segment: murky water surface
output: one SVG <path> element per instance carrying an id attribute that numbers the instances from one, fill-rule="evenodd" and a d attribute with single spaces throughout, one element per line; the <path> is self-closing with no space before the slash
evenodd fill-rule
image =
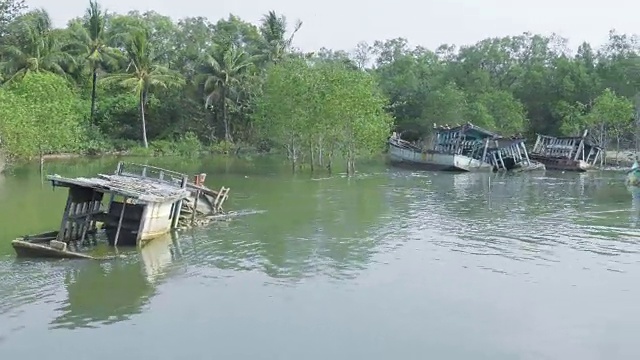
<path id="1" fill-rule="evenodd" d="M 0 177 L 0 359 L 125 359 L 348 359 L 640 359 L 637 335 L 640 331 L 640 262 L 639 246 L 640 199 L 623 186 L 624 174 L 613 172 L 578 174 L 547 172 L 507 176 L 413 172 L 388 168 L 383 164 L 364 164 L 357 178 L 292 176 L 279 160 L 258 158 L 253 160 L 150 160 L 154 164 L 192 173 L 206 172 L 209 187 L 229 186 L 232 190 L 228 210 L 255 211 L 259 213 L 157 240 L 141 250 L 121 248 L 126 257 L 108 262 L 17 260 L 9 243 L 15 236 L 57 229 L 66 193 L 42 184 L 36 167 L 21 168 Z M 70 176 L 112 172 L 116 160 L 77 160 L 48 164 L 47 172 Z"/>

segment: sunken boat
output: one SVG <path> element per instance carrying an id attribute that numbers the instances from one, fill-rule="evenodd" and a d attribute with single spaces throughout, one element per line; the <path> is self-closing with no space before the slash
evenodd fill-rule
<path id="1" fill-rule="evenodd" d="M 531 159 L 539 162 L 545 165 L 547 169 L 582 172 L 595 168 L 597 163 L 602 160 L 602 148 L 587 141 L 587 130 L 582 136 L 574 137 L 556 137 L 538 134 L 537 139 L 532 149 L 529 154 Z"/>
<path id="2" fill-rule="evenodd" d="M 394 132 L 389 140 L 389 158 L 392 165 L 402 166 L 430 170 L 466 172 L 482 172 L 544 169 L 544 165 L 529 158 L 523 138 L 505 138 L 500 135 L 468 123 L 451 129 L 447 126 L 437 127 L 433 137 L 432 147 L 425 149 L 402 139 Z"/>
<path id="3" fill-rule="evenodd" d="M 193 222 L 201 218 L 212 217 L 222 212 L 222 205 L 228 196 L 229 188 L 224 187 L 218 192 L 209 189 L 203 184 L 204 174 L 197 175 L 194 183 L 190 183 L 187 175 L 168 170 L 147 165 L 129 164 L 120 162 L 112 175 L 99 174 L 95 177 L 87 178 L 82 177 L 70 178 L 54 175 L 46 176 L 54 188 L 62 187 L 69 190 L 59 230 L 21 237 L 12 241 L 12 245 L 18 256 L 27 257 L 42 257 L 95 259 L 84 251 L 91 243 L 95 244 L 97 232 L 103 232 L 110 246 L 128 246 L 143 245 L 149 241 L 167 234 L 173 229 L 179 228 L 185 220 L 182 211 L 190 211 L 189 219 Z"/>
<path id="4" fill-rule="evenodd" d="M 487 140 L 497 137 L 498 135 L 471 124 L 471 123 L 451 128 L 447 126 L 436 128 L 432 141 L 433 145 L 429 148 L 425 149 L 402 139 L 394 132 L 389 140 L 389 159 L 392 165 L 411 167 L 427 170 L 467 172 L 489 172 L 493 171 L 493 165 L 484 160 L 486 158 Z"/>
<path id="5" fill-rule="evenodd" d="M 526 148 L 525 139 L 521 137 L 516 137 L 506 138 L 500 137 L 488 141 L 486 156 L 486 161 L 493 165 L 494 171 L 508 171 L 517 172 L 539 170 L 545 170 L 547 166 L 530 158 Z"/>

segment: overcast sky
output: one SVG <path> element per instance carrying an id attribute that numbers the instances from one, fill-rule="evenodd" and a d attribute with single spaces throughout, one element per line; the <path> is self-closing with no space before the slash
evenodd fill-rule
<path id="1" fill-rule="evenodd" d="M 360 41 L 372 41 L 400 37 L 406 37 L 412 45 L 420 45 L 433 49 L 442 43 L 470 44 L 487 37 L 516 35 L 526 31 L 548 35 L 554 32 L 569 39 L 572 49 L 585 40 L 597 46 L 605 42 L 610 29 L 615 28 L 618 32 L 631 34 L 640 31 L 639 20 L 640 1 L 634 0 L 611 0 L 605 1 L 581 0 L 420 0 L 326 0 L 322 1 L 282 0 L 103 0 L 99 1 L 107 10 L 124 13 L 130 10 L 153 10 L 176 19 L 192 16 L 205 16 L 214 21 L 231 13 L 239 16 L 246 21 L 257 23 L 263 14 L 271 10 L 287 15 L 291 27 L 298 18 L 305 23 L 296 37 L 295 45 L 306 51 L 316 50 L 323 46 L 334 49 L 350 50 Z M 88 0 L 26 0 L 31 7 L 44 7 L 50 14 L 57 26 L 64 26 L 69 19 L 81 15 L 88 4 Z"/>

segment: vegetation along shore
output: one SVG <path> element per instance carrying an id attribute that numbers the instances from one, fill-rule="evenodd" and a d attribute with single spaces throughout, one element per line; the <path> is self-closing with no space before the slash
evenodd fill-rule
<path id="1" fill-rule="evenodd" d="M 597 49 L 585 42 L 574 51 L 568 49 L 566 38 L 528 34 L 486 39 L 470 46 L 443 45 L 435 49 L 412 47 L 402 38 L 355 44 L 352 50 L 321 49 L 315 52 L 302 52 L 294 46 L 295 35 L 305 29 L 302 21 L 293 23 L 274 11 L 267 13 L 258 24 L 251 24 L 233 15 L 214 21 L 199 16 L 176 21 L 155 12 L 117 14 L 104 11 L 97 2 L 90 1 L 88 8 L 64 28 L 53 28 L 47 12 L 41 9 L 28 9 L 23 0 L 2 0 L 0 10 L 0 158 L 27 159 L 52 154 L 99 154 L 125 152 L 141 155 L 195 155 L 203 152 L 232 153 L 243 149 L 286 152 L 292 167 L 331 168 L 333 159 L 341 158 L 353 172 L 357 158 L 382 152 L 392 130 L 411 140 L 428 135 L 434 125 L 472 123 L 500 133 L 578 135 L 586 129 L 598 145 L 617 152 L 637 148 L 637 123 L 640 104 L 640 44 L 636 37 L 610 31 L 608 42 Z"/>

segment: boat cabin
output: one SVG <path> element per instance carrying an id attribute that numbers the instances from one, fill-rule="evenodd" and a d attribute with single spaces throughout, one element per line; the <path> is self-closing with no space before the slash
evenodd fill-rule
<path id="1" fill-rule="evenodd" d="M 516 138 L 512 139 L 508 138 L 492 139 L 488 141 L 489 145 L 487 149 L 486 161 L 493 165 L 495 170 L 511 170 L 517 168 L 532 166 L 525 144 L 525 139 L 521 138 Z"/>
<path id="2" fill-rule="evenodd" d="M 596 165 L 598 161 L 602 160 L 602 148 L 586 141 L 586 130 L 583 136 L 573 137 L 556 137 L 538 134 L 537 139 L 530 153 L 532 158 L 544 163 L 548 168 L 564 170 L 572 170 L 583 171 Z"/>
<path id="3" fill-rule="evenodd" d="M 447 125 L 435 128 L 433 151 L 441 153 L 463 155 L 473 157 L 481 151 L 483 152 L 485 145 L 485 139 L 491 139 L 499 137 L 499 135 L 469 123 L 451 128 Z"/>
<path id="4" fill-rule="evenodd" d="M 47 176 L 53 186 L 68 188 L 68 196 L 56 240 L 67 244 L 72 241 L 84 241 L 87 235 L 96 233 L 98 221 L 102 223 L 110 245 L 134 245 L 161 236 L 177 226 L 183 200 L 189 196 L 190 192 L 187 188 L 188 176 L 178 173 L 146 165 L 128 164 L 120 162 L 113 176 L 100 174 L 91 178 L 67 178 L 57 175 Z M 107 203 L 103 204 L 107 195 Z"/>

